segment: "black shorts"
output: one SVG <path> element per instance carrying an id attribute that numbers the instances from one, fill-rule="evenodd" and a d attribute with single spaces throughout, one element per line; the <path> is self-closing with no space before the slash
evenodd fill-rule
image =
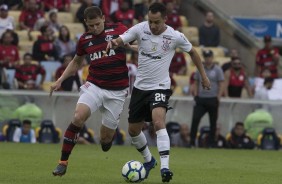
<path id="1" fill-rule="evenodd" d="M 168 101 L 170 97 L 172 94 L 172 90 L 168 89 L 164 90 L 159 89 L 157 90 L 153 90 L 145 91 L 138 89 L 134 87 L 131 96 L 129 107 L 129 117 L 128 119 L 129 123 L 136 123 L 146 120 L 144 121 L 151 122 L 152 120 L 152 109 L 153 109 L 157 107 L 163 107 L 167 109 L 168 109 Z"/>

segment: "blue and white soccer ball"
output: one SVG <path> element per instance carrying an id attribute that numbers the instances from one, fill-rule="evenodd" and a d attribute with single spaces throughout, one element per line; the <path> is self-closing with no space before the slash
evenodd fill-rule
<path id="1" fill-rule="evenodd" d="M 122 175 L 127 182 L 135 183 L 143 181 L 145 179 L 146 171 L 142 163 L 138 161 L 133 160 L 126 162 L 122 169 Z"/>

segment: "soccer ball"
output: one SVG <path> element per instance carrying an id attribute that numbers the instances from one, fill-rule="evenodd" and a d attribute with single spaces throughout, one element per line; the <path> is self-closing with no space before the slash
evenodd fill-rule
<path id="1" fill-rule="evenodd" d="M 122 175 L 127 182 L 135 183 L 143 181 L 145 177 L 146 173 L 146 171 L 142 163 L 138 161 L 133 160 L 126 162 L 122 169 Z"/>

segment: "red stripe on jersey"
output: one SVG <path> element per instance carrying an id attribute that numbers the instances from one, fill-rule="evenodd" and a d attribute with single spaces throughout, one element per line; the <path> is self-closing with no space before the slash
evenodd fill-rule
<path id="1" fill-rule="evenodd" d="M 119 23 L 117 24 L 105 24 L 105 28 L 103 32 L 99 35 L 95 35 L 90 33 L 84 33 L 80 38 L 77 45 L 77 55 L 80 56 L 85 55 L 87 60 L 90 65 L 89 70 L 89 74 L 86 80 L 104 89 L 115 90 L 119 90 L 127 88 L 129 83 L 128 78 L 128 74 L 124 76 L 124 73 L 128 73 L 128 69 L 126 65 L 126 52 L 124 48 L 110 49 L 106 54 L 106 49 L 108 41 L 115 38 L 124 33 L 128 29 L 123 25 Z"/>

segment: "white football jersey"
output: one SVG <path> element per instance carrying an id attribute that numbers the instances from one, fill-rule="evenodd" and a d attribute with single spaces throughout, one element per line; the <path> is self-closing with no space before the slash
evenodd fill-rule
<path id="1" fill-rule="evenodd" d="M 148 21 L 146 21 L 135 25 L 120 36 L 125 44 L 135 40 L 137 40 L 138 44 L 138 68 L 136 78 L 134 85 L 137 88 L 143 90 L 168 89 L 170 89 L 171 81 L 169 75 L 169 70 L 170 64 L 175 52 L 176 47 L 180 47 L 183 51 L 188 52 L 191 50 L 192 46 L 186 37 L 181 33 L 168 26 L 166 30 L 162 34 L 158 35 L 153 35 L 150 30 Z"/>

